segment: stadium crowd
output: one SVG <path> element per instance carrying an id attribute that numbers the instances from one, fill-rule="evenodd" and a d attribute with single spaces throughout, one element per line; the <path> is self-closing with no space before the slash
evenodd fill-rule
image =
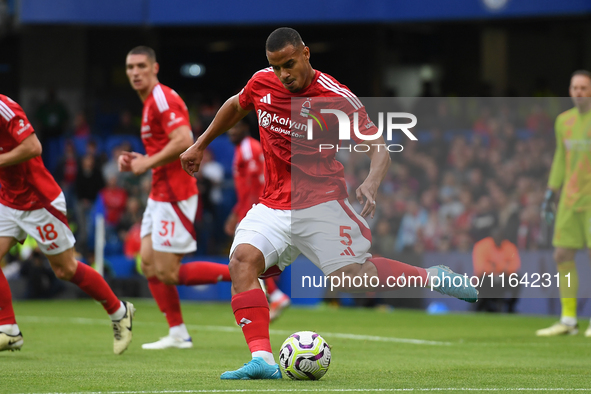
<path id="1" fill-rule="evenodd" d="M 419 141 L 398 140 L 405 147 L 401 153 L 391 153 L 393 163 L 381 186 L 375 219 L 369 221 L 373 234 L 373 253 L 391 257 L 403 251 L 470 251 L 476 242 L 490 235 L 494 228 L 504 228 L 506 238 L 522 249 L 548 248 L 551 235 L 540 219 L 539 208 L 542 200 L 554 150 L 553 118 L 565 108 L 563 102 L 554 98 L 427 98 L 416 99 L 410 110 L 420 120 L 414 131 Z M 139 137 L 139 120 L 126 108 L 115 117 L 110 114 L 95 114 L 96 124 L 89 124 L 84 113 L 75 115 L 70 129 L 67 112 L 52 94 L 31 118 L 40 132 L 44 145 L 44 160 L 65 192 L 80 252 L 90 256 L 94 246 L 94 215 L 98 209 L 104 212 L 107 229 L 107 254 L 134 253 L 139 244 L 132 239 L 139 237 L 139 224 L 150 186 L 149 174 L 139 177 L 117 171 L 117 158 L 121 150 L 143 151 Z M 200 204 L 198 214 L 199 254 L 226 254 L 230 241 L 223 231 L 223 224 L 234 203 L 231 163 L 235 148 L 223 137 L 213 148 L 199 174 Z M 368 173 L 368 158 L 363 154 L 340 150 L 337 157 L 345 166 L 345 172 L 351 195 Z M 193 103 L 189 105 L 193 131 L 196 137 L 205 129 L 220 105 Z M 248 118 L 252 134 L 256 135 L 256 118 Z M 48 125 L 50 118 L 55 120 L 55 128 Z"/>

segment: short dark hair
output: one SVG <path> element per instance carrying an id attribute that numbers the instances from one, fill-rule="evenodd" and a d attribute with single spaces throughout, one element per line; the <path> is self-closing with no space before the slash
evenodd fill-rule
<path id="1" fill-rule="evenodd" d="M 591 79 L 591 72 L 590 72 L 586 70 L 580 69 L 581 70 L 576 70 L 571 76 L 571 78 L 581 75 L 581 76 L 585 76 L 590 79 Z"/>
<path id="2" fill-rule="evenodd" d="M 128 55 L 136 55 L 140 54 L 145 55 L 149 58 L 150 61 L 155 62 L 156 62 L 156 56 L 155 52 L 151 47 L 145 46 L 136 46 L 128 52 Z"/>
<path id="3" fill-rule="evenodd" d="M 282 27 L 273 31 L 269 36 L 266 41 L 266 50 L 269 52 L 275 52 L 280 50 L 284 48 L 289 45 L 293 45 L 295 49 L 304 46 L 303 40 L 298 32 L 294 29 L 287 27 Z"/>

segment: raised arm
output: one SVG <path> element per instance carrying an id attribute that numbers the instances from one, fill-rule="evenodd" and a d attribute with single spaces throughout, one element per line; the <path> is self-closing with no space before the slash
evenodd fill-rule
<path id="1" fill-rule="evenodd" d="M 239 101 L 238 94 L 228 99 L 222 106 L 217 113 L 214 119 L 205 132 L 199 137 L 197 141 L 184 152 L 180 156 L 182 167 L 189 175 L 193 175 L 194 173 L 199 171 L 200 164 L 202 160 L 204 151 L 211 142 L 220 135 L 227 131 L 248 114 L 249 111 L 242 108 Z"/>
<path id="2" fill-rule="evenodd" d="M 42 146 L 36 135 L 33 133 L 24 139 L 20 144 L 10 151 L 5 153 L 0 154 L 0 167 L 5 167 L 21 163 L 33 158 L 41 155 L 42 151 Z"/>
<path id="3" fill-rule="evenodd" d="M 130 162 L 130 168 L 136 175 L 140 175 L 151 169 L 167 164 L 177 159 L 181 153 L 187 149 L 192 144 L 193 140 L 192 132 L 188 126 L 182 125 L 168 134 L 169 140 L 163 149 L 151 156 L 145 155 L 135 152 L 131 152 L 132 158 Z M 120 162 L 120 168 L 122 167 Z"/>

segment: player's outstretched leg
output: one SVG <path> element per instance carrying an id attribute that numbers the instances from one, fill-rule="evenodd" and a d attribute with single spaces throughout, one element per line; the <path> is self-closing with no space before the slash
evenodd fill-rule
<path id="1" fill-rule="evenodd" d="M 191 286 L 207 284 L 215 284 L 221 281 L 227 282 L 231 281 L 228 265 L 219 263 L 198 261 L 196 262 L 191 262 L 180 265 L 178 279 L 178 284 L 182 285 Z"/>
<path id="2" fill-rule="evenodd" d="M 402 276 L 406 278 L 404 281 L 406 287 L 422 285 L 422 286 L 432 288 L 442 294 L 449 295 L 468 302 L 473 303 L 478 300 L 478 291 L 470 282 L 466 277 L 453 272 L 449 267 L 441 265 L 432 267 L 426 269 L 414 266 L 394 260 L 379 257 L 375 257 L 370 259 L 377 270 L 380 285 L 391 287 L 392 285 L 391 278 L 398 278 Z"/>
<path id="3" fill-rule="evenodd" d="M 589 325 L 589 326 L 585 332 L 585 337 L 591 337 L 591 319 Z"/>
<path id="4" fill-rule="evenodd" d="M 433 289 L 442 294 L 452 296 L 471 303 L 474 303 L 478 301 L 478 291 L 470 282 L 465 276 L 455 273 L 448 267 L 443 265 L 442 265 L 438 265 L 427 269 L 430 275 L 431 284 L 434 284 Z M 434 279 L 434 276 L 440 280 Z"/>
<path id="5" fill-rule="evenodd" d="M 46 255 L 56 275 L 59 279 L 69 281 L 75 284 L 88 295 L 101 304 L 109 316 L 112 322 L 124 321 L 121 332 L 114 331 L 114 354 L 121 354 L 128 346 L 132 339 L 131 326 L 131 321 L 134 311 L 133 306 L 129 303 L 124 303 L 118 299 L 103 277 L 91 267 L 83 263 L 76 261 L 74 254 L 74 249 L 72 248 L 54 255 Z"/>
<path id="6" fill-rule="evenodd" d="M 281 291 L 277 286 L 273 277 L 270 277 L 264 280 L 265 286 L 266 286 L 269 300 L 270 312 L 270 321 L 272 322 L 278 318 L 283 312 L 286 309 L 291 305 L 291 298 Z"/>
<path id="7" fill-rule="evenodd" d="M 16 321 L 12 305 L 11 291 L 6 278 L 0 268 L 0 351 L 10 350 L 8 351 L 20 350 L 23 345 L 23 338 Z"/>

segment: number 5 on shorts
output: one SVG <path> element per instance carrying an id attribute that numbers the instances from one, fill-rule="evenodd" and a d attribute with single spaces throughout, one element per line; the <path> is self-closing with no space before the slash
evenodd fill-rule
<path id="1" fill-rule="evenodd" d="M 342 240 L 341 239 L 341 243 L 346 246 L 350 246 L 352 243 L 352 238 L 349 234 L 344 231 L 348 230 L 352 230 L 350 226 L 340 226 L 340 236 L 346 238 L 347 240 L 348 241 Z"/>

